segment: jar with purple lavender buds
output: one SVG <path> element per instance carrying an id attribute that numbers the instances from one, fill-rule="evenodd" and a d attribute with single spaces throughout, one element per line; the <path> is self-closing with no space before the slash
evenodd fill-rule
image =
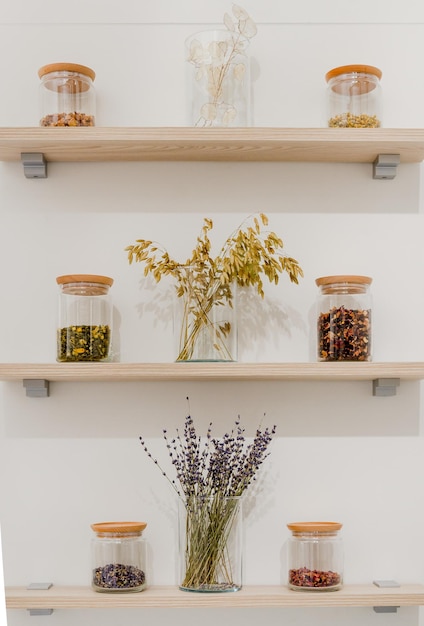
<path id="1" fill-rule="evenodd" d="M 138 592 L 146 589 L 146 548 L 142 533 L 147 524 L 143 522 L 107 522 L 91 524 L 91 527 L 96 534 L 92 541 L 92 588 L 99 592 Z"/>

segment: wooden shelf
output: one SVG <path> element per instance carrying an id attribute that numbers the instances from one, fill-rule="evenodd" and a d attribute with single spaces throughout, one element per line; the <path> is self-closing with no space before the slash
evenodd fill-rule
<path id="1" fill-rule="evenodd" d="M 380 396 L 394 395 L 401 380 L 424 380 L 424 362 L 396 363 L 361 363 L 357 362 L 303 363 L 256 363 L 182 362 L 180 363 L 64 363 L 42 364 L 20 363 L 0 364 L 0 382 L 23 381 L 28 397 L 48 397 L 50 382 L 113 382 L 148 381 L 309 381 L 373 381 L 373 395 Z"/>
<path id="2" fill-rule="evenodd" d="M 346 585 L 343 589 L 336 592 L 321 593 L 292 591 L 283 586 L 245 586 L 238 592 L 217 594 L 184 592 L 175 587 L 152 587 L 140 593 L 116 594 L 97 593 L 88 587 L 52 587 L 46 591 L 30 591 L 20 587 L 6 587 L 6 608 L 11 609 L 79 609 L 102 608 L 256 608 L 275 607 L 279 608 L 312 607 L 395 607 L 424 605 L 424 585 L 413 584 L 401 586 L 397 588 L 379 588 L 372 584 L 366 585 Z"/>
<path id="3" fill-rule="evenodd" d="M 134 128 L 130 127 L 52 128 L 31 127 L 23 128 L 4 128 L 0 129 L 0 161 L 21 161 L 21 153 L 42 153 L 47 162 L 154 161 L 257 161 L 352 162 L 373 163 L 379 154 L 399 154 L 401 163 L 417 163 L 424 160 L 424 129 L 387 129 L 277 128 L 202 128 L 184 127 Z"/>
<path id="4" fill-rule="evenodd" d="M 183 362 L 177 363 L 24 363 L 0 364 L 0 381 L 18 381 L 26 379 L 43 379 L 53 382 L 86 382 L 163 381 L 193 380 L 206 381 L 280 380 L 295 381 L 349 381 L 372 380 L 384 378 L 399 378 L 405 380 L 424 380 L 424 362 L 379 363 L 373 362 L 271 363 L 251 363 Z"/>

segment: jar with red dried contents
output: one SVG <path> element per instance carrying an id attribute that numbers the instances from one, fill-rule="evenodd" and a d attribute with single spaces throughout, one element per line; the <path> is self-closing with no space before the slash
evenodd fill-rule
<path id="1" fill-rule="evenodd" d="M 54 63 L 40 67 L 38 74 L 41 80 L 40 89 L 40 105 L 41 111 L 40 126 L 47 127 L 91 127 L 95 125 L 95 111 L 96 103 L 93 83 L 95 78 L 95 72 L 90 68 L 83 65 L 71 63 Z"/>
<path id="2" fill-rule="evenodd" d="M 293 590 L 308 591 L 335 591 L 341 589 L 343 585 L 343 547 L 342 540 L 339 534 L 342 524 L 337 522 L 300 522 L 287 524 L 292 533 L 288 547 L 288 587 Z"/>
<path id="3" fill-rule="evenodd" d="M 317 302 L 317 361 L 371 361 L 372 357 L 371 326 L 371 297 L 369 289 L 372 280 L 369 276 L 347 275 L 317 277 L 316 283 L 320 290 Z"/>

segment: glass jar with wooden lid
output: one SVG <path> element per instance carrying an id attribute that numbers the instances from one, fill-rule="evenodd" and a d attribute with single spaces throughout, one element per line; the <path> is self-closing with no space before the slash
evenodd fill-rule
<path id="1" fill-rule="evenodd" d="M 71 63 L 53 63 L 42 67 L 37 71 L 41 80 L 40 89 L 40 107 L 41 111 L 40 126 L 47 127 L 90 127 L 95 125 L 96 101 L 94 87 L 95 72 L 90 68 L 83 65 Z"/>
<path id="2" fill-rule="evenodd" d="M 317 278 L 315 282 L 319 288 L 319 294 L 317 300 L 317 355 L 318 361 L 368 361 L 372 360 L 371 313 L 371 295 L 369 289 L 373 278 L 357 275 L 336 275 Z"/>
<path id="3" fill-rule="evenodd" d="M 113 279 L 106 276 L 87 274 L 73 274 L 58 276 L 56 280 L 60 288 L 58 308 L 57 345 L 57 362 L 92 362 L 109 360 L 111 353 L 113 308 L 109 290 L 113 283 Z"/>
<path id="4" fill-rule="evenodd" d="M 294 590 L 319 592 L 326 591 L 335 591 L 343 587 L 343 547 L 342 540 L 339 534 L 342 524 L 338 522 L 300 522 L 286 524 L 292 534 L 288 543 L 288 587 Z"/>
<path id="5" fill-rule="evenodd" d="M 100 592 L 136 592 L 143 591 L 146 587 L 146 545 L 142 534 L 147 525 L 145 522 L 138 522 L 127 521 L 123 522 L 105 522 L 92 524 L 91 528 L 96 534 L 92 541 L 92 578 L 91 585 L 94 590 Z"/>
<path id="6" fill-rule="evenodd" d="M 328 72 L 325 77 L 328 85 L 327 90 L 327 112 L 328 126 L 338 128 L 376 128 L 382 126 L 382 92 L 380 82 L 382 75 L 381 70 L 371 65 L 346 65 L 334 68 Z"/>

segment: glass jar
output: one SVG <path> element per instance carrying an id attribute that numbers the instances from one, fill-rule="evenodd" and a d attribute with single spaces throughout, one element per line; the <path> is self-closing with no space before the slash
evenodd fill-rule
<path id="1" fill-rule="evenodd" d="M 333 591 L 343 588 L 343 546 L 339 531 L 342 527 L 342 523 L 334 522 L 301 522 L 287 524 L 293 535 L 289 538 L 288 553 L 288 585 L 290 589 L 304 591 Z"/>
<path id="2" fill-rule="evenodd" d="M 113 283 L 113 279 L 105 276 L 80 274 L 59 276 L 56 280 L 60 287 L 57 338 L 57 362 L 84 362 L 105 361 L 110 357 L 112 328 L 112 304 L 108 289 Z"/>
<path id="3" fill-rule="evenodd" d="M 92 588 L 99 592 L 138 592 L 146 589 L 146 548 L 142 533 L 148 524 L 141 522 L 105 522 L 90 525 L 96 534 L 92 541 Z"/>
<path id="4" fill-rule="evenodd" d="M 95 108 L 96 104 L 93 83 L 96 73 L 88 67 L 82 65 L 70 63 L 56 63 L 43 66 L 39 69 L 38 74 L 41 80 L 40 91 L 40 103 L 41 111 L 40 126 L 47 127 L 62 127 L 95 126 Z"/>
<path id="5" fill-rule="evenodd" d="M 366 276 L 342 275 L 340 276 L 328 276 L 317 278 L 316 283 L 320 291 L 317 303 L 317 355 L 318 361 L 370 361 L 372 344 L 371 339 L 371 296 L 369 290 L 372 279 Z"/>
<path id="6" fill-rule="evenodd" d="M 347 65 L 331 69 L 325 76 L 328 86 L 327 92 L 328 110 L 328 127 L 354 128 L 375 128 L 381 126 L 381 115 L 382 101 L 380 80 L 382 76 L 381 69 L 368 65 Z"/>

